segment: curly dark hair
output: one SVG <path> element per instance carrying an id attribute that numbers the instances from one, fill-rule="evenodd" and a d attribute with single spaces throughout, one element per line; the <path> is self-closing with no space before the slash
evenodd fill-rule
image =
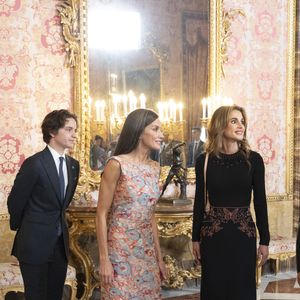
<path id="1" fill-rule="evenodd" d="M 56 134 L 60 128 L 62 128 L 65 126 L 66 120 L 71 118 L 75 120 L 77 125 L 77 116 L 74 114 L 64 109 L 60 109 L 62 110 L 55 110 L 47 114 L 44 119 L 41 126 L 43 137 L 43 141 L 48 145 L 52 137 L 51 134 Z"/>

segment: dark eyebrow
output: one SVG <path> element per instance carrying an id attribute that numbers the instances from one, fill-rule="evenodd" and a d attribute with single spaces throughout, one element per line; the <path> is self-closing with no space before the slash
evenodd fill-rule
<path id="1" fill-rule="evenodd" d="M 238 118 L 237 117 L 233 117 L 229 120 L 238 120 Z M 244 121 L 244 118 L 241 118 L 241 121 Z"/>

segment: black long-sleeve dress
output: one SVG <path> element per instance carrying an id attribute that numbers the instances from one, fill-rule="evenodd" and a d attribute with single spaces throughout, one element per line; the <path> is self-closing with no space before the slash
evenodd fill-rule
<path id="1" fill-rule="evenodd" d="M 213 155 L 209 156 L 206 175 L 208 198 L 211 207 L 209 213 L 204 213 L 204 168 L 205 154 L 201 154 L 197 160 L 195 167 L 196 175 L 196 190 L 194 206 L 192 241 L 200 241 L 202 274 L 201 283 L 201 300 L 256 300 L 256 260 L 257 256 L 256 243 L 256 228 L 251 216 L 249 208 L 251 200 L 252 190 L 257 225 L 261 245 L 268 245 L 270 240 L 265 189 L 264 170 L 264 164 L 262 158 L 257 152 L 251 151 L 248 162 L 241 152 L 229 155 L 221 153 L 219 158 Z"/>

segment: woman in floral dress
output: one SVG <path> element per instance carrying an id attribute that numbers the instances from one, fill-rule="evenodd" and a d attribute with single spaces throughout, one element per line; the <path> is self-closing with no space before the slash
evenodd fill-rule
<path id="1" fill-rule="evenodd" d="M 163 137 L 160 122 L 156 113 L 146 109 L 137 109 L 129 114 L 125 122 L 113 157 L 109 159 L 102 175 L 99 193 L 96 221 L 96 226 L 99 250 L 101 286 L 101 300 L 148 300 L 161 299 L 160 289 L 161 279 L 165 277 L 165 269 L 161 254 L 155 217 L 155 206 L 160 193 L 158 184 L 160 171 L 159 164 L 149 158 L 151 150 L 159 150 Z"/>

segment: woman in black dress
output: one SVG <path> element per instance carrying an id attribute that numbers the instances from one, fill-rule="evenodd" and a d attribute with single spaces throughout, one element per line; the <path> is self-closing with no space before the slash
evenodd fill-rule
<path id="1" fill-rule="evenodd" d="M 222 106 L 215 111 L 211 119 L 208 129 L 208 139 L 206 145 L 206 153 L 201 154 L 195 164 L 196 180 L 196 189 L 193 220 L 193 252 L 196 259 L 201 261 L 202 270 L 201 287 L 201 300 L 256 300 L 256 262 L 258 257 L 261 265 L 267 260 L 268 254 L 269 235 L 267 206 L 265 190 L 264 165 L 262 158 L 257 152 L 251 151 L 246 138 L 247 122 L 244 108 L 233 106 Z M 256 246 L 256 226 L 252 219 L 249 207 L 251 201 L 252 191 L 257 225 L 259 236 L 259 247 Z M 206 185 L 204 181 L 204 169 L 206 154 L 207 152 Z"/>

